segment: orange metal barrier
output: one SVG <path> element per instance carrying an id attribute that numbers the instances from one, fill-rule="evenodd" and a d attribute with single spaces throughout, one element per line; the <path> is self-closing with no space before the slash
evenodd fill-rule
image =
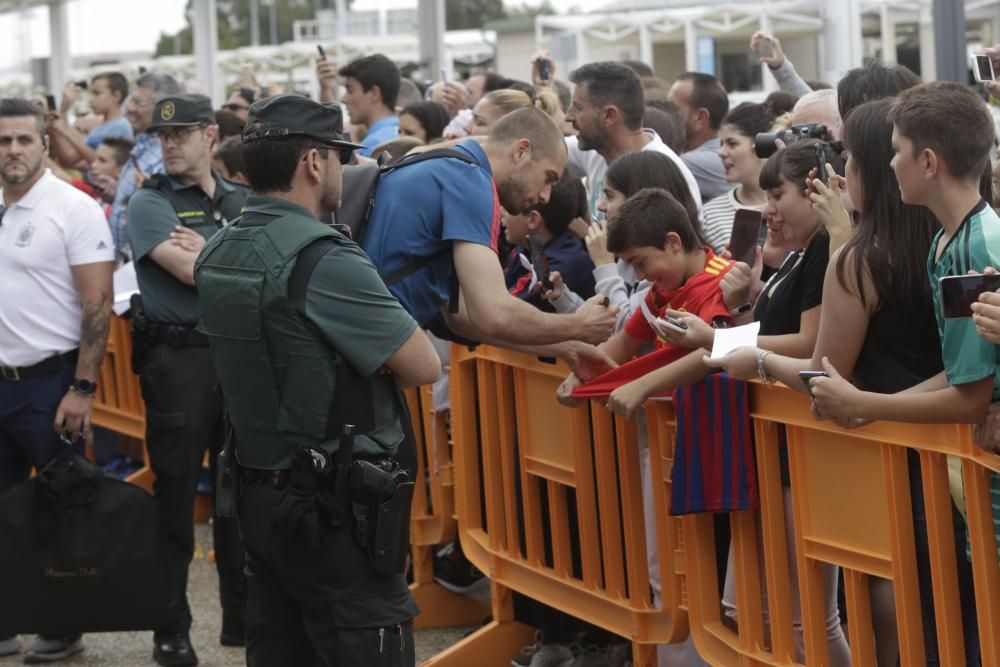
<path id="1" fill-rule="evenodd" d="M 479 623 L 490 614 L 489 607 L 469 597 L 450 592 L 435 582 L 433 576 L 433 554 L 436 546 L 454 541 L 457 526 L 454 514 L 454 477 L 446 413 L 434 410 L 432 385 L 407 390 L 405 393 L 417 442 L 417 468 L 415 489 L 411 512 L 410 533 L 413 580 L 411 591 L 422 611 L 413 622 L 416 629 Z"/>
<path id="2" fill-rule="evenodd" d="M 983 665 L 1000 666 L 1000 580 L 989 493 L 989 472 L 1000 472 L 1000 459 L 972 444 L 968 426 L 876 423 L 849 432 L 811 417 L 808 398 L 785 387 L 752 385 L 751 411 L 754 422 L 761 501 L 760 513 L 743 512 L 731 514 L 736 570 L 739 631 L 729 630 L 721 621 L 712 519 L 708 514 L 683 517 L 689 612 L 693 638 L 702 656 L 716 665 L 796 665 L 783 500 L 779 468 L 778 424 L 786 424 L 792 489 L 795 551 L 800 580 L 806 664 L 829 665 L 819 563 L 840 565 L 844 576 L 852 665 L 876 665 L 869 584 L 874 576 L 893 582 L 901 665 L 925 665 L 925 657 L 906 449 L 918 450 L 923 481 L 940 665 L 965 665 L 965 660 L 946 455 L 960 457 L 965 485 Z M 771 621 L 766 624 L 761 592 L 765 592 Z"/>
<path id="3" fill-rule="evenodd" d="M 454 345 L 450 357 L 458 514 L 461 542 L 467 558 L 491 578 L 494 621 L 424 664 L 437 666 L 506 665 L 522 646 L 532 643 L 533 629 L 513 621 L 511 591 L 517 591 L 632 640 L 635 665 L 655 665 L 655 644 L 680 641 L 688 635 L 686 612 L 677 608 L 683 584 L 674 556 L 683 547 L 678 521 L 667 516 L 668 480 L 661 466 L 669 468 L 674 432 L 669 404 L 658 402 L 650 408 L 649 440 L 658 442 L 658 456 L 652 461 L 655 484 L 656 535 L 662 584 L 662 604 L 656 608 L 651 597 L 636 422 L 613 418 L 602 405 L 571 410 L 554 403 L 555 390 L 568 371 L 561 365 L 547 365 L 527 356 L 482 345 L 474 353 Z"/>

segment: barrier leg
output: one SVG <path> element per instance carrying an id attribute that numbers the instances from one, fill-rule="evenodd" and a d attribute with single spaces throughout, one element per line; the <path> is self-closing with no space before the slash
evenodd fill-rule
<path id="1" fill-rule="evenodd" d="M 491 591 L 493 602 L 493 620 L 489 623 L 436 656 L 422 663 L 422 667 L 468 667 L 472 665 L 479 667 L 508 667 L 513 656 L 517 655 L 521 648 L 533 643 L 535 630 L 531 627 L 513 620 L 513 601 L 511 591 L 491 580 Z"/>
<path id="2" fill-rule="evenodd" d="M 459 625 L 476 625 L 491 615 L 490 606 L 475 599 L 449 591 L 433 580 L 433 547 L 416 546 L 412 549 L 414 581 L 409 588 L 422 612 L 414 620 L 414 628 L 418 630 Z"/>

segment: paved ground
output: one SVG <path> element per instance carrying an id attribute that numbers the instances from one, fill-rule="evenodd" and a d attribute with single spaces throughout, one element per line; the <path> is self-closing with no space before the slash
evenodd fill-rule
<path id="1" fill-rule="evenodd" d="M 192 640 L 203 667 L 237 667 L 245 664 L 243 649 L 224 648 L 218 643 L 221 621 L 218 603 L 217 580 L 213 563 L 207 561 L 205 554 L 211 545 L 211 533 L 207 525 L 201 524 L 196 527 L 197 548 L 195 560 L 191 568 L 189 580 L 189 598 L 195 621 L 192 631 Z M 81 665 L 111 667 L 140 667 L 155 664 L 152 658 L 152 634 L 148 632 L 114 633 L 88 635 L 84 638 L 85 652 L 59 664 L 77 666 Z M 417 631 L 416 642 L 418 664 L 459 640 L 471 628 L 463 628 Z M 22 663 L 19 657 L 0 658 L 0 667 Z M 29 643 L 31 638 L 25 638 L 25 644 Z"/>

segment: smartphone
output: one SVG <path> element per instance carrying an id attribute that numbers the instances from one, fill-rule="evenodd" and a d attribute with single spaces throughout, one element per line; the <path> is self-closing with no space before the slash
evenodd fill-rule
<path id="1" fill-rule="evenodd" d="M 736 210 L 730 240 L 730 251 L 733 259 L 752 266 L 754 259 L 754 249 L 759 240 L 762 223 L 762 214 L 759 210 L 741 208 Z"/>
<path id="2" fill-rule="evenodd" d="M 320 58 L 324 60 L 326 59 L 326 55 L 325 51 L 321 45 L 317 44 L 316 47 Z"/>
<path id="3" fill-rule="evenodd" d="M 542 81 L 548 81 L 551 76 L 551 62 L 549 58 L 544 57 L 539 59 L 539 76 Z"/>
<path id="4" fill-rule="evenodd" d="M 134 155 L 130 155 L 128 159 L 128 163 L 131 164 L 132 168 L 136 171 L 141 171 L 136 158 Z"/>
<path id="5" fill-rule="evenodd" d="M 1000 289 L 1000 274 L 984 275 L 984 274 L 977 275 L 947 276 L 939 279 L 940 300 L 943 316 L 947 319 L 969 318 L 973 315 L 971 307 L 981 293 Z"/>
<path id="6" fill-rule="evenodd" d="M 772 39 L 769 37 L 765 37 L 758 42 L 758 56 L 761 58 L 769 58 L 773 56 L 774 52 Z"/>
<path id="7" fill-rule="evenodd" d="M 447 69 L 446 67 L 440 67 L 440 81 L 443 83 L 447 83 L 449 79 Z"/>
<path id="8" fill-rule="evenodd" d="M 83 90 L 87 90 L 88 88 L 88 81 L 86 80 L 82 80 L 75 82 L 75 86 Z"/>
<path id="9" fill-rule="evenodd" d="M 554 289 L 554 284 L 546 274 L 541 280 L 542 292 L 543 296 L 545 293 Z"/>
<path id="10" fill-rule="evenodd" d="M 982 54 L 973 54 L 970 59 L 974 77 L 977 82 L 990 82 L 996 79 L 992 60 L 989 56 Z"/>
<path id="11" fill-rule="evenodd" d="M 46 95 L 46 99 L 47 107 L 49 111 L 56 111 L 57 107 L 55 97 L 50 94 Z"/>
<path id="12" fill-rule="evenodd" d="M 675 318 L 667 316 L 663 318 L 658 318 L 658 323 L 665 327 L 680 333 L 687 331 L 688 327 L 686 323 Z"/>
<path id="13" fill-rule="evenodd" d="M 807 392 L 811 394 L 811 386 L 810 382 L 812 378 L 819 377 L 829 377 L 827 373 L 823 371 L 800 371 L 799 376 Z"/>
<path id="14" fill-rule="evenodd" d="M 825 146 L 822 144 L 818 144 L 814 146 L 817 164 L 817 180 L 827 186 L 829 185 L 829 176 L 826 169 L 827 158 Z"/>

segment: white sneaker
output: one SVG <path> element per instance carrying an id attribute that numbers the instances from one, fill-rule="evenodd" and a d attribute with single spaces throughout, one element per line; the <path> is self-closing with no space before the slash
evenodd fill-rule
<path id="1" fill-rule="evenodd" d="M 25 664 L 38 664 L 58 661 L 83 651 L 84 647 L 81 635 L 59 638 L 45 638 L 41 636 L 36 637 L 24 658 Z"/>
<path id="2" fill-rule="evenodd" d="M 22 648 L 22 642 L 19 636 L 15 635 L 10 637 L 0 639 L 0 657 L 13 655 L 21 653 Z"/>
<path id="3" fill-rule="evenodd" d="M 533 655 L 528 667 L 571 667 L 575 659 L 573 653 L 568 646 L 560 644 L 543 644 Z"/>

